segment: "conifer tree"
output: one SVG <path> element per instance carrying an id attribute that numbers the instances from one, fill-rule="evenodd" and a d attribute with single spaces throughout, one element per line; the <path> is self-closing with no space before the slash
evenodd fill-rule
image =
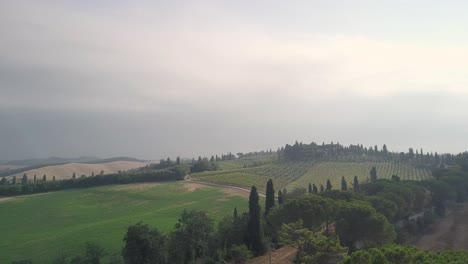
<path id="1" fill-rule="evenodd" d="M 268 214 L 269 210 L 275 206 L 275 191 L 274 191 L 272 179 L 271 179 L 267 182 L 266 191 L 265 210 L 265 214 Z"/>
<path id="2" fill-rule="evenodd" d="M 47 179 L 46 174 L 44 174 L 42 178 L 42 182 L 43 180 L 45 182 Z"/>
<path id="3" fill-rule="evenodd" d="M 26 185 L 28 182 L 28 178 L 26 172 L 24 175 L 23 173 L 22 182 L 21 180 L 22 185 Z"/>
<path id="4" fill-rule="evenodd" d="M 283 198 L 281 190 L 279 191 L 278 192 L 278 204 L 281 205 L 283 204 Z"/>
<path id="5" fill-rule="evenodd" d="M 72 179 L 76 179 L 76 174 L 77 173 L 73 172 L 72 177 Z"/>
<path id="6" fill-rule="evenodd" d="M 359 182 L 357 176 L 354 176 L 354 179 L 353 188 L 355 192 L 359 192 L 360 186 L 359 187 Z"/>
<path id="7" fill-rule="evenodd" d="M 331 189 L 332 191 L 332 185 L 329 179 L 328 178 L 326 186 L 326 190 L 330 191 Z"/>
<path id="8" fill-rule="evenodd" d="M 34 174 L 34 177 L 33 182 L 35 183 L 37 179 L 36 174 Z"/>
<path id="9" fill-rule="evenodd" d="M 260 213 L 259 198 L 256 187 L 252 186 L 249 198 L 249 209 L 248 232 L 248 240 L 249 248 L 255 256 L 261 255 L 265 252 L 265 248 L 263 236 L 263 232 L 260 219 Z"/>
<path id="10" fill-rule="evenodd" d="M 176 165 L 180 165 L 181 161 L 179 155 L 176 160 Z"/>
<path id="11" fill-rule="evenodd" d="M 321 193 L 324 192 L 324 187 L 321 183 L 320 187 L 320 191 Z"/>
<path id="12" fill-rule="evenodd" d="M 344 176 L 342 176 L 341 185 L 341 190 L 343 191 L 347 191 L 348 189 L 346 180 Z"/>
<path id="13" fill-rule="evenodd" d="M 237 207 L 235 206 L 233 214 L 234 219 L 237 220 L 238 216 Z"/>
<path id="14" fill-rule="evenodd" d="M 318 194 L 318 189 L 316 185 L 314 183 L 312 189 L 313 187 L 313 193 Z"/>
<path id="15" fill-rule="evenodd" d="M 377 181 L 377 173 L 375 165 L 374 168 L 373 166 L 370 172 L 370 181 L 373 182 Z"/>
<path id="16" fill-rule="evenodd" d="M 308 188 L 308 193 L 312 193 L 313 191 L 312 185 L 310 182 Z"/>
<path id="17" fill-rule="evenodd" d="M 12 181 L 12 185 L 16 185 L 16 176 L 14 176 Z"/>
<path id="18" fill-rule="evenodd" d="M 56 179 L 56 177 L 54 175 L 52 180 L 55 181 Z"/>

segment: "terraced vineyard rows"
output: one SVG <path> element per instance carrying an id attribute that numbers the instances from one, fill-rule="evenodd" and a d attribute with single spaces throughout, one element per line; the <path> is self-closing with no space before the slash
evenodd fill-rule
<path id="1" fill-rule="evenodd" d="M 351 183 L 356 175 L 360 182 L 368 181 L 370 169 L 374 166 L 376 166 L 378 178 L 383 179 L 390 179 L 392 175 L 398 175 L 403 180 L 423 180 L 432 177 L 430 171 L 426 169 L 421 169 L 405 164 L 389 162 L 376 163 L 368 162 L 319 162 L 310 168 L 302 177 L 291 183 L 286 187 L 289 189 L 293 189 L 297 187 L 307 187 L 309 183 L 314 183 L 319 187 L 322 183 L 325 187 L 327 179 L 331 181 L 333 188 L 337 189 L 341 188 L 341 177 L 344 176 L 348 183 L 348 187 L 352 187 Z"/>
<path id="2" fill-rule="evenodd" d="M 264 191 L 266 186 L 266 182 L 271 178 L 274 182 L 276 189 L 281 188 L 298 179 L 311 169 L 312 163 L 308 162 L 288 162 L 286 163 L 273 163 L 257 167 L 241 169 L 221 171 L 206 172 L 193 174 L 191 175 L 193 179 L 217 183 L 237 185 L 248 187 L 255 185 L 260 191 Z"/>

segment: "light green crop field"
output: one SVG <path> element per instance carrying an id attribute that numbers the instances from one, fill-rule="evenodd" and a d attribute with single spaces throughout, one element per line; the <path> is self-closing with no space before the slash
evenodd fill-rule
<path id="1" fill-rule="evenodd" d="M 401 180 L 415 180 L 417 181 L 432 178 L 430 170 L 413 167 L 407 164 L 388 162 L 372 163 L 374 162 L 319 162 L 311 167 L 302 177 L 288 184 L 287 189 L 293 189 L 297 187 L 301 187 L 308 188 L 308 183 L 316 184 L 319 189 L 321 183 L 325 188 L 327 179 L 330 179 L 333 189 L 340 189 L 342 176 L 344 176 L 348 184 L 348 188 L 352 188 L 352 183 L 356 175 L 361 183 L 369 180 L 371 167 L 376 166 L 377 174 L 378 179 L 391 179 L 391 175 L 398 175 Z"/>
<path id="2" fill-rule="evenodd" d="M 32 196 L 26 196 L 0 200 L 0 263 L 9 263 L 14 260 L 30 259 L 37 263 L 49 263 L 54 259 L 62 255 L 69 256 L 81 254 L 87 241 L 93 241 L 104 247 L 111 254 L 119 254 L 123 245 L 123 238 L 127 227 L 140 221 L 164 231 L 170 231 L 173 227 L 184 209 L 204 210 L 217 221 L 224 216 L 232 213 L 235 205 L 241 213 L 247 210 L 248 203 L 247 199 L 248 193 L 233 192 L 225 189 L 188 183 L 177 182 L 177 183 L 118 185 L 56 192 Z"/>
<path id="3" fill-rule="evenodd" d="M 266 184 L 269 179 L 272 179 L 274 183 L 275 189 L 282 188 L 304 175 L 311 167 L 313 163 L 307 162 L 287 162 L 281 163 L 276 162 L 256 167 L 239 169 L 205 172 L 192 174 L 191 177 L 198 180 L 223 184 L 241 186 L 250 188 L 254 184 L 260 192 L 265 192 Z"/>

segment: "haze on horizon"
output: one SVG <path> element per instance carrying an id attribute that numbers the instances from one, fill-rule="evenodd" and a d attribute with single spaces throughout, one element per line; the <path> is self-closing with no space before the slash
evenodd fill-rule
<path id="1" fill-rule="evenodd" d="M 319 142 L 361 143 L 365 146 L 387 144 L 390 150 L 406 150 L 411 147 L 432 151 L 457 153 L 468 149 L 468 36 L 466 32 L 468 4 L 461 1 L 435 3 L 424 1 L 298 1 L 293 3 L 281 1 L 140 1 L 24 1 L 5 0 L 0 3 L 0 160 L 61 156 L 131 156 L 148 159 L 179 155 L 185 157 L 274 148 L 294 141 Z"/>

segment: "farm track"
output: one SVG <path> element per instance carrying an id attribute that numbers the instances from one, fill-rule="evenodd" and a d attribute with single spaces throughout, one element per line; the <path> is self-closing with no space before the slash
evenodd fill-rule
<path id="1" fill-rule="evenodd" d="M 249 188 L 245 188 L 245 187 L 231 185 L 218 183 L 209 182 L 198 180 L 191 179 L 189 174 L 185 177 L 185 181 L 190 182 L 206 185 L 210 186 L 226 188 L 230 189 L 239 190 L 245 192 L 250 193 L 251 190 Z M 265 197 L 265 194 L 262 192 L 257 190 L 257 193 L 258 191 L 260 197 Z"/>

